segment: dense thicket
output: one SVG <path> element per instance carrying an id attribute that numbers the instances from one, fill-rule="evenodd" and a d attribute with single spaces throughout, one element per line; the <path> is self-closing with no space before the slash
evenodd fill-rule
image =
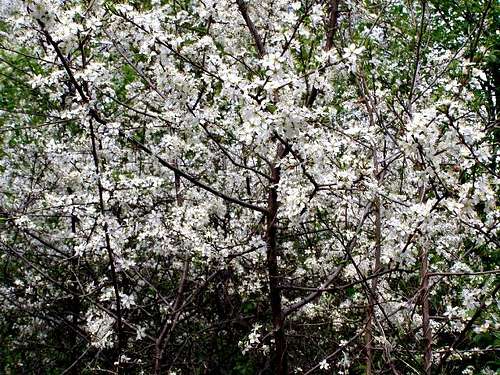
<path id="1" fill-rule="evenodd" d="M 495 374 L 498 370 L 499 208 L 499 4 L 492 0 L 305 0 L 217 1 L 1 0 L 0 27 L 0 373 L 13 374 L 389 374 Z"/>

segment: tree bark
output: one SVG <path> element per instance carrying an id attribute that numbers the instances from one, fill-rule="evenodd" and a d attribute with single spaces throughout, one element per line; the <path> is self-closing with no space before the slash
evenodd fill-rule
<path id="1" fill-rule="evenodd" d="M 366 349 L 366 375 L 373 375 L 373 335 L 372 330 L 374 314 L 374 309 L 377 301 L 378 277 L 373 277 L 371 281 L 371 287 L 372 293 L 369 294 L 368 299 L 367 324 L 365 337 Z M 375 248 L 373 272 L 375 274 L 379 273 L 381 264 L 380 260 L 381 252 L 381 223 L 380 200 L 377 196 L 374 203 L 375 217 Z"/>
<path id="2" fill-rule="evenodd" d="M 424 339 L 424 373 L 427 375 L 431 375 L 432 359 L 432 333 L 430 325 L 430 321 L 429 288 L 429 280 L 428 269 L 429 265 L 428 258 L 428 252 L 425 247 L 422 251 L 421 269 L 422 285 L 422 327 Z"/>
<path id="3" fill-rule="evenodd" d="M 377 301 L 378 277 L 373 277 L 371 281 L 371 293 L 369 293 L 368 298 L 367 320 L 365 337 L 366 357 L 366 375 L 373 375 L 373 331 L 372 331 L 375 308 Z M 372 271 L 375 275 L 379 273 L 381 266 L 381 206 L 380 197 L 376 195 L 373 205 L 375 215 L 374 236 L 375 244 L 374 263 Z M 376 149 L 373 151 L 374 165 L 374 173 L 379 185 L 381 177 L 379 173 L 379 166 Z"/>
<path id="4" fill-rule="evenodd" d="M 268 205 L 265 236 L 267 252 L 267 263 L 270 297 L 270 301 L 274 331 L 275 346 L 274 371 L 275 375 L 283 375 L 288 374 L 286 338 L 284 328 L 284 315 L 282 310 L 282 306 L 280 284 L 280 276 L 278 266 L 278 252 L 277 229 L 278 201 L 277 186 L 280 180 L 280 167 L 275 165 L 271 169 L 271 184 L 269 188 L 268 199 Z M 284 157 L 285 153 L 285 149 L 283 145 L 279 144 L 277 148 L 277 161 Z"/>

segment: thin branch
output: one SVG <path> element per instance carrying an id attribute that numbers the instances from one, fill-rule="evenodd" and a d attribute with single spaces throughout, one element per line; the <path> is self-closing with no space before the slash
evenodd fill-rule
<path id="1" fill-rule="evenodd" d="M 238 0 L 236 1 L 239 10 L 253 38 L 260 58 L 262 58 L 265 54 L 265 48 L 261 38 L 253 22 L 249 16 L 247 6 L 244 0 Z"/>
<path id="2" fill-rule="evenodd" d="M 284 315 L 287 316 L 309 303 L 320 297 L 324 289 L 328 288 L 329 285 L 335 281 L 343 267 L 344 266 L 340 266 L 334 271 L 326 281 L 322 284 L 320 288 L 311 293 L 300 301 L 293 304 L 284 310 Z M 372 203 L 370 202 L 365 209 L 365 211 L 359 223 L 355 233 L 347 245 L 346 250 L 348 254 L 353 249 L 356 244 L 357 238 L 367 217 L 369 216 L 370 208 L 371 210 Z"/>
<path id="3" fill-rule="evenodd" d="M 261 207 L 241 200 L 227 195 L 219 191 L 200 181 L 193 176 L 179 169 L 179 168 L 168 162 L 164 159 L 157 155 L 148 147 L 132 137 L 126 136 L 129 141 L 137 147 L 148 154 L 156 158 L 160 164 L 166 167 L 180 176 L 184 178 L 190 182 L 194 185 L 224 200 L 255 211 L 266 213 L 267 209 Z"/>
<path id="4" fill-rule="evenodd" d="M 500 269 L 495 270 L 482 271 L 474 272 L 432 272 L 428 273 L 429 278 L 430 277 L 435 276 L 444 276 L 448 277 L 459 276 L 476 276 L 491 275 L 500 274 Z"/>

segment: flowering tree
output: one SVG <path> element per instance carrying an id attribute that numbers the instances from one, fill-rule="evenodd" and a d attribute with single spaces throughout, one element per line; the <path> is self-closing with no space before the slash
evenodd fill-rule
<path id="1" fill-rule="evenodd" d="M 493 331 L 499 327 L 495 296 L 498 290 L 498 104 L 498 4 L 490 0 L 458 1 L 346 0 L 260 1 L 105 1 L 3 1 L 0 47 L 0 82 L 1 170 L 0 227 L 2 370 L 8 373 L 39 373 L 266 374 L 358 373 L 369 374 L 494 373 L 496 348 Z"/>

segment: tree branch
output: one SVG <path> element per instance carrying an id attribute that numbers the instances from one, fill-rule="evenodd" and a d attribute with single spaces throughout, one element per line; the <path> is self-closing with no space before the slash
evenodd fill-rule
<path id="1" fill-rule="evenodd" d="M 239 10 L 252 36 L 260 58 L 262 58 L 265 54 L 265 48 L 263 44 L 262 40 L 252 20 L 250 19 L 247 6 L 244 0 L 238 0 L 236 1 Z"/>

